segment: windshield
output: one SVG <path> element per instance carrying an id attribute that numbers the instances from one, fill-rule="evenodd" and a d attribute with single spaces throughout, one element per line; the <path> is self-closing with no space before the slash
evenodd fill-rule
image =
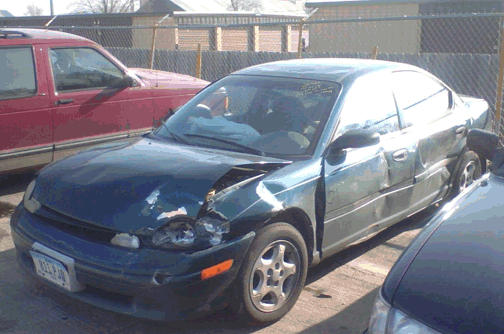
<path id="1" fill-rule="evenodd" d="M 283 156 L 290 156 L 311 154 L 316 145 L 331 110 L 340 90 L 340 84 L 324 81 L 258 76 L 240 76 L 232 75 L 210 86 L 194 98 L 166 122 L 165 126 L 158 129 L 155 134 L 160 137 L 174 139 L 191 145 L 206 146 L 264 155 Z"/>

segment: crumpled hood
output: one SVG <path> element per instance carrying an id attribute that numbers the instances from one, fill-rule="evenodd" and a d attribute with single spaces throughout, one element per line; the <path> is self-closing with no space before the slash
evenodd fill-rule
<path id="1" fill-rule="evenodd" d="M 207 81 L 203 80 L 187 75 L 169 72 L 150 69 L 136 68 L 129 68 L 129 70 L 137 75 L 142 79 L 152 84 L 156 84 L 169 83 L 173 85 L 182 84 L 190 84 L 191 87 L 200 86 L 201 89 L 210 83 Z"/>
<path id="2" fill-rule="evenodd" d="M 39 173 L 33 197 L 43 205 L 60 213 L 88 223 L 122 232 L 133 232 L 143 228 L 155 228 L 162 224 L 156 220 L 160 215 L 172 212 L 186 212 L 190 216 L 195 217 L 203 204 L 206 196 L 214 183 L 234 166 L 275 163 L 283 163 L 287 161 L 227 151 L 180 145 L 148 139 L 141 139 L 130 144 L 109 145 L 81 153 L 48 166 Z"/>

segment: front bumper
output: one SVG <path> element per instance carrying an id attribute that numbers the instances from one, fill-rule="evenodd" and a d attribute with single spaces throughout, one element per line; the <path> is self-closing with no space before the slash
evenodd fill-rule
<path id="1" fill-rule="evenodd" d="M 196 317 L 215 309 L 224 306 L 227 300 L 229 287 L 235 278 L 251 243 L 256 235 L 252 232 L 240 238 L 206 250 L 189 253 L 142 248 L 138 249 L 128 249 L 112 245 L 108 242 L 91 240 L 53 228 L 46 219 L 30 213 L 20 204 L 11 217 L 11 233 L 17 252 L 18 262 L 28 273 L 70 296 L 96 306 L 121 313 L 144 318 L 163 320 L 176 320 Z M 35 242 L 73 259 L 77 281 L 85 286 L 83 290 L 76 292 L 70 292 L 38 276 L 30 252 Z M 201 280 L 201 270 L 233 258 L 233 265 L 230 270 L 207 280 Z M 153 277 L 157 275 L 166 278 L 161 282 Z"/>

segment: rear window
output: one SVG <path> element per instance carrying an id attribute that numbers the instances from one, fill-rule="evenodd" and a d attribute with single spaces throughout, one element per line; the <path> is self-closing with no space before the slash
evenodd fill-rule
<path id="1" fill-rule="evenodd" d="M 22 98 L 32 96 L 36 93 L 36 85 L 34 61 L 32 51 L 30 47 L 24 47 L 20 48 L 0 48 L 0 100 Z"/>

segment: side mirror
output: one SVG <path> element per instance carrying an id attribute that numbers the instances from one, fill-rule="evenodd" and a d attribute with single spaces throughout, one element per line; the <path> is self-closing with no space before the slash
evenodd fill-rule
<path id="1" fill-rule="evenodd" d="M 136 82 L 135 81 L 132 77 L 127 74 L 125 74 L 123 78 L 116 81 L 113 85 L 114 88 L 120 88 L 122 89 L 130 87 L 134 87 Z"/>
<path id="2" fill-rule="evenodd" d="M 380 135 L 373 131 L 361 129 L 355 129 L 353 130 L 349 130 L 339 137 L 331 144 L 329 149 L 331 153 L 335 153 L 348 148 L 358 148 L 370 146 L 379 143 L 380 139 Z"/>
<path id="3" fill-rule="evenodd" d="M 127 75 L 124 76 L 123 81 L 124 87 L 134 87 L 135 85 L 135 81 L 131 76 Z"/>
<path id="4" fill-rule="evenodd" d="M 477 154 L 485 159 L 491 160 L 493 156 L 494 151 L 499 148 L 499 138 L 495 133 L 488 131 L 477 129 L 471 129 L 467 136 L 467 145 L 469 149 L 477 153 Z"/>

